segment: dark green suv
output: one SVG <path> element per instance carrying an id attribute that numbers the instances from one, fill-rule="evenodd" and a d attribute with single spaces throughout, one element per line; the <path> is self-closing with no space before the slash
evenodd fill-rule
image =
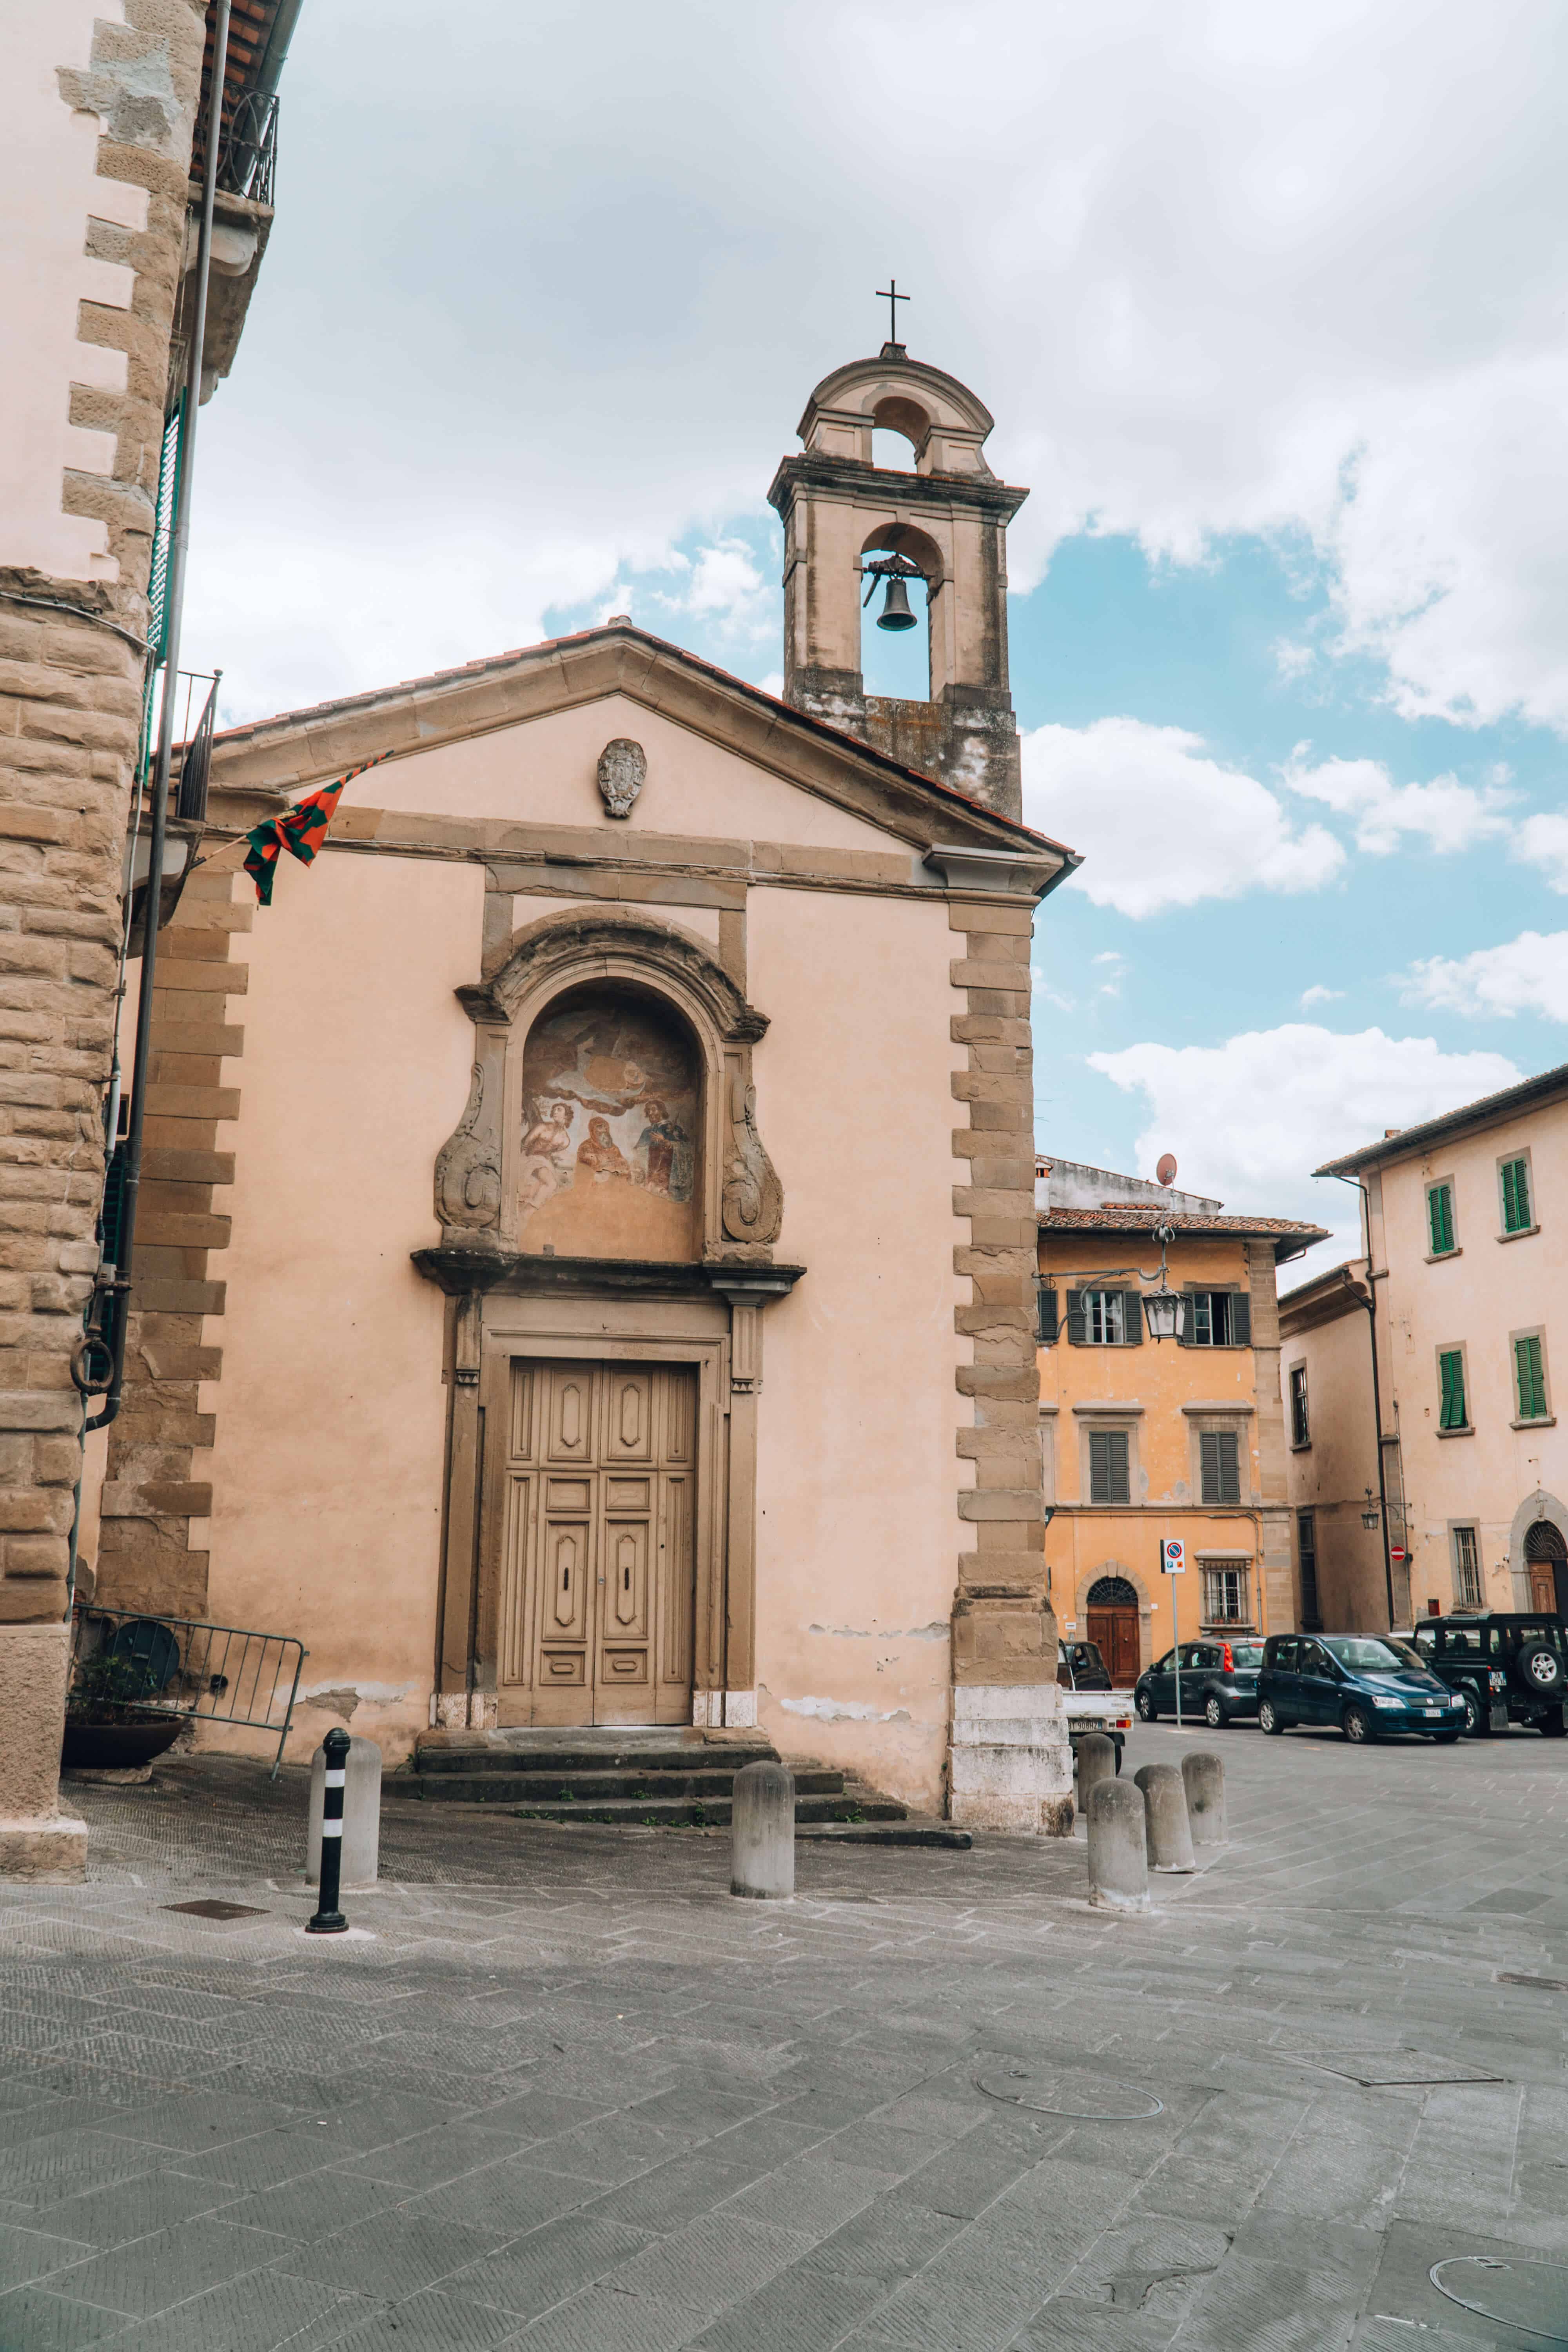
<path id="1" fill-rule="evenodd" d="M 1430 1671 L 1464 1700 L 1466 1731 L 1473 1737 L 1507 1729 L 1511 1721 L 1534 1726 L 1546 1737 L 1563 1738 L 1568 1730 L 1563 1704 L 1568 1693 L 1568 1637 L 1561 1615 L 1540 1612 L 1529 1613 L 1476 1612 L 1425 1620 L 1407 1636 Z"/>

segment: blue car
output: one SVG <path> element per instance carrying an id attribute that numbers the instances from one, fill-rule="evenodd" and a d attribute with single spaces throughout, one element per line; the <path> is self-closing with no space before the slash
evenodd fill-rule
<path id="1" fill-rule="evenodd" d="M 1258 1677 L 1259 1726 L 1266 1734 L 1278 1734 L 1295 1725 L 1340 1728 L 1350 1742 L 1364 1743 L 1394 1732 L 1417 1732 L 1446 1745 L 1457 1740 L 1465 1722 L 1464 1701 L 1437 1678 L 1411 1643 L 1396 1636 L 1354 1634 L 1272 1635 L 1265 1644 L 1263 1664 Z"/>

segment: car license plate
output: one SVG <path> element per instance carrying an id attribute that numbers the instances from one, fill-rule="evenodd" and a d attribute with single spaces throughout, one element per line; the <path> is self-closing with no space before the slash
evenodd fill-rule
<path id="1" fill-rule="evenodd" d="M 1437 1719 L 1443 1710 L 1436 1707 L 1427 1707 L 1423 1711 L 1427 1719 Z"/>

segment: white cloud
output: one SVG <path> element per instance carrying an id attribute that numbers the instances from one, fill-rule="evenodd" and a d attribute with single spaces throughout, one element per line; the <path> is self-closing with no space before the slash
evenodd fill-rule
<path id="1" fill-rule="evenodd" d="M 1099 966 L 1121 965 L 1126 960 L 1119 950 L 1106 950 L 1096 953 L 1090 960 L 1093 964 Z"/>
<path id="2" fill-rule="evenodd" d="M 1409 1126 L 1515 1082 L 1521 1074 L 1504 1056 L 1491 1052 L 1447 1052 L 1432 1038 L 1390 1037 L 1377 1028 L 1343 1035 L 1307 1023 L 1238 1034 L 1215 1046 L 1174 1047 L 1151 1042 L 1088 1056 L 1089 1064 L 1126 1092 L 1143 1094 L 1150 1116 L 1135 1144 L 1137 1165 L 1152 1164 L 1159 1151 L 1174 1151 L 1189 1189 L 1220 1197 L 1235 1211 L 1314 1220 L 1354 1244 L 1358 1213 L 1355 1195 L 1331 1182 L 1311 1181 L 1311 1168 L 1380 1137 L 1386 1128 Z"/>
<path id="3" fill-rule="evenodd" d="M 1512 940 L 1456 959 L 1434 957 L 1415 961 L 1400 990 L 1405 1002 L 1476 1016 L 1510 1016 L 1521 1012 L 1541 1013 L 1552 1020 L 1568 1022 L 1568 931 L 1544 935 L 1527 930 Z"/>
<path id="4" fill-rule="evenodd" d="M 1025 735 L 1023 745 L 1025 819 L 1084 853 L 1087 863 L 1075 883 L 1097 904 L 1135 918 L 1208 898 L 1232 898 L 1254 887 L 1290 893 L 1318 888 L 1346 862 L 1342 846 L 1320 824 L 1294 831 L 1277 796 L 1256 779 L 1211 759 L 1201 738 L 1178 728 L 1156 726 L 1128 718 L 1107 718 L 1079 729 L 1047 724 Z"/>
<path id="5" fill-rule="evenodd" d="M 1310 985 L 1301 994 L 1299 1002 L 1304 1011 L 1316 1005 L 1342 999 L 1345 993 L 1343 990 L 1332 989 L 1322 983 Z"/>
<path id="6" fill-rule="evenodd" d="M 1280 637 L 1272 647 L 1278 674 L 1282 680 L 1289 682 L 1304 675 L 1312 666 L 1316 658 L 1316 649 L 1309 644 Z"/>
<path id="7" fill-rule="evenodd" d="M 1309 761 L 1310 746 L 1300 744 L 1280 774 L 1290 791 L 1321 803 L 1354 822 L 1356 847 L 1370 855 L 1391 855 L 1407 835 L 1423 840 L 1436 851 L 1458 851 L 1509 831 L 1510 821 L 1504 814 L 1515 796 L 1506 789 L 1507 770 L 1496 771 L 1490 782 L 1480 787 L 1465 785 L 1450 773 L 1424 783 L 1396 785 L 1385 765 L 1374 760 L 1331 757 L 1312 766 Z"/>
<path id="8" fill-rule="evenodd" d="M 1525 818 L 1518 828 L 1511 850 L 1513 857 L 1542 868 L 1549 887 L 1560 894 L 1568 894 L 1568 812 L 1542 813 Z"/>
<path id="9" fill-rule="evenodd" d="M 1226 532 L 1288 533 L 1330 568 L 1342 644 L 1387 659 L 1401 708 L 1481 719 L 1510 709 L 1568 728 L 1568 474 L 1560 462 L 1565 362 L 1558 226 L 1568 203 L 1560 0 L 1514 0 L 1479 68 L 1475 0 L 1324 0 L 1300 10 L 1236 0 L 1111 0 L 1078 11 L 1011 0 L 868 0 L 744 11 L 476 0 L 443 14 L 437 43 L 422 0 L 343 0 L 303 12 L 286 69 L 278 215 L 234 373 L 205 412 L 186 656 L 226 664 L 232 700 L 256 707 L 382 682 L 529 639 L 549 606 L 593 599 L 697 532 L 715 545 L 755 516 L 810 385 L 882 329 L 871 291 L 893 252 L 916 299 L 901 322 L 912 352 L 972 382 L 1000 420 L 989 451 L 998 472 L 1034 489 L 1010 536 L 1014 587 L 1027 589 L 1065 532 L 1120 531 L 1186 560 Z M 865 135 L 868 88 L 907 157 L 941 156 L 940 189 Z"/>

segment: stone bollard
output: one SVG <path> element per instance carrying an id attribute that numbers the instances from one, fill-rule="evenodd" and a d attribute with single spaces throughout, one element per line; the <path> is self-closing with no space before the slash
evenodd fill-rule
<path id="1" fill-rule="evenodd" d="M 1130 1782 L 1113 1777 L 1096 1783 L 1088 1804 L 1089 1900 L 1092 1906 L 1127 1913 L 1147 1912 L 1149 1906 L 1145 1809 L 1142 1792 Z"/>
<path id="2" fill-rule="evenodd" d="M 1183 1772 L 1173 1764 L 1149 1763 L 1140 1767 L 1133 1776 L 1134 1784 L 1142 1792 L 1147 1816 L 1147 1849 L 1150 1866 L 1156 1872 L 1173 1874 L 1192 1872 L 1195 1865 Z"/>
<path id="3" fill-rule="evenodd" d="M 1077 1797 L 1079 1814 L 1087 1813 L 1090 1793 L 1100 1780 L 1116 1778 L 1116 1744 L 1103 1733 L 1089 1733 L 1079 1742 L 1077 1750 L 1078 1770 Z"/>
<path id="4" fill-rule="evenodd" d="M 340 1882 L 344 1889 L 365 1889 L 377 1885 L 379 1867 L 379 1836 L 383 1758 L 378 1743 L 361 1738 L 350 1736 L 346 1761 Z M 316 1749 L 311 1764 L 306 1870 L 307 1884 L 319 1885 L 320 1877 L 326 1759 L 324 1747 Z"/>
<path id="5" fill-rule="evenodd" d="M 1194 1858 L 1200 1864 L 1215 1856 L 1229 1842 L 1226 1806 L 1223 1759 L 1214 1753 L 1193 1751 L 1183 1757 L 1182 1769 Z"/>
<path id="6" fill-rule="evenodd" d="M 795 1801 L 793 1773 L 778 1761 L 761 1760 L 744 1767 L 733 1776 L 731 1809 L 731 1895 L 763 1900 L 792 1898 L 795 1892 Z"/>

